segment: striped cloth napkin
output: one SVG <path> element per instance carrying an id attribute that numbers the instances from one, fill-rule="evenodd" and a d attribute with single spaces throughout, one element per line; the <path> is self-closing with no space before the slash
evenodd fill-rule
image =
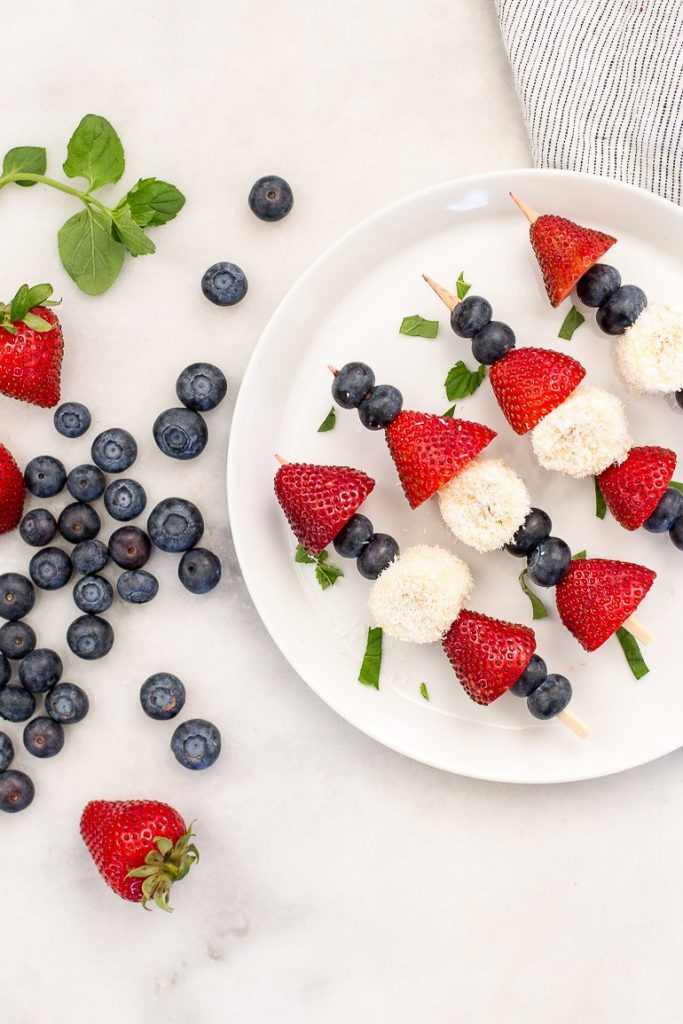
<path id="1" fill-rule="evenodd" d="M 683 155 L 683 0 L 495 0 L 502 34 L 523 109 L 536 166 L 577 170 L 635 183 L 680 204 L 682 200 Z"/>

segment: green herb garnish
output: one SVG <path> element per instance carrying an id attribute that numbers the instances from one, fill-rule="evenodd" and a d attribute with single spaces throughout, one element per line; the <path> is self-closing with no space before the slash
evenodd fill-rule
<path id="1" fill-rule="evenodd" d="M 381 627 L 371 627 L 368 631 L 365 653 L 363 659 L 358 679 L 360 683 L 379 689 L 379 680 L 382 656 L 382 646 L 383 632 Z"/>
<path id="2" fill-rule="evenodd" d="M 558 337 L 565 340 L 571 340 L 575 331 L 585 322 L 585 317 L 572 305 L 563 322 L 558 333 Z"/>
<path id="3" fill-rule="evenodd" d="M 336 423 L 336 412 L 333 406 L 319 427 L 317 432 L 327 432 L 333 429 Z"/>
<path id="4" fill-rule="evenodd" d="M 399 333 L 406 335 L 432 339 L 436 338 L 438 331 L 438 321 L 428 320 L 416 314 L 416 315 L 404 317 L 399 329 Z"/>
<path id="5" fill-rule="evenodd" d="M 315 556 L 311 555 L 301 544 L 298 544 L 295 551 L 295 562 L 303 564 L 313 564 L 316 566 L 315 571 L 316 578 L 323 591 L 334 585 L 338 578 L 343 577 L 343 571 L 333 564 L 328 561 L 329 556 L 327 551 L 323 550 L 319 555 Z"/>
<path id="6" fill-rule="evenodd" d="M 596 517 L 602 520 L 605 518 L 607 507 L 605 499 L 600 487 L 599 482 L 597 477 L 594 477 L 595 495 L 595 513 Z"/>
<path id="7" fill-rule="evenodd" d="M 420 685 L 420 693 L 423 698 L 427 701 L 431 700 L 430 699 L 426 683 L 422 682 Z"/>
<path id="8" fill-rule="evenodd" d="M 621 626 L 616 632 L 617 638 L 621 646 L 632 673 L 636 679 L 640 679 L 650 671 L 643 658 L 636 638 L 627 630 Z"/>
<path id="9" fill-rule="evenodd" d="M 683 483 L 672 480 L 671 480 L 669 484 L 669 486 L 674 488 L 679 491 L 683 492 Z"/>
<path id="10" fill-rule="evenodd" d="M 471 284 L 464 281 L 464 273 L 462 270 L 456 281 L 456 290 L 458 298 L 461 300 L 465 297 L 471 288 Z"/>
<path id="11" fill-rule="evenodd" d="M 85 207 L 67 220 L 58 233 L 59 254 L 64 268 L 81 290 L 89 295 L 99 295 L 108 289 L 116 279 L 123 264 L 126 251 L 134 257 L 154 253 L 155 245 L 143 229 L 164 224 L 175 217 L 185 204 L 185 198 L 175 186 L 155 178 L 142 179 L 120 199 L 116 206 L 110 207 L 92 194 L 102 186 L 117 183 L 124 173 L 125 159 L 122 144 L 112 125 L 102 116 L 87 114 L 81 121 L 68 143 L 63 170 L 67 177 L 85 179 L 88 188 L 83 190 L 45 175 L 47 164 L 46 150 L 41 147 L 16 147 L 8 151 L 3 160 L 0 189 L 11 183 L 26 187 L 41 183 L 79 199 Z"/>
<path id="12" fill-rule="evenodd" d="M 455 411 L 457 405 L 453 404 L 442 414 L 442 418 L 453 418 Z"/>
<path id="13" fill-rule="evenodd" d="M 585 549 L 584 549 L 571 556 L 573 560 L 583 560 L 587 558 L 587 553 Z"/>
<path id="14" fill-rule="evenodd" d="M 476 371 L 471 371 L 463 361 L 459 360 L 449 371 L 444 384 L 448 400 L 452 402 L 474 394 L 481 384 L 486 374 L 486 367 L 481 363 Z"/>
<path id="15" fill-rule="evenodd" d="M 531 603 L 532 609 L 532 616 L 533 620 L 539 620 L 547 617 L 548 613 L 546 607 L 536 593 L 531 590 L 528 584 L 527 570 L 523 569 L 519 576 L 519 580 L 522 591 L 527 596 Z"/>

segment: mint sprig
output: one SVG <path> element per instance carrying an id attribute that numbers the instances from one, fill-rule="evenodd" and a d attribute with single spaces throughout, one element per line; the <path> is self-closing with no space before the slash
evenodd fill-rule
<path id="1" fill-rule="evenodd" d="M 88 295 L 100 295 L 112 286 L 121 270 L 127 252 L 133 256 L 152 254 L 156 246 L 143 229 L 162 225 L 174 218 L 184 205 L 186 199 L 174 185 L 152 177 L 140 179 L 112 208 L 92 194 L 102 187 L 120 181 L 125 169 L 125 157 L 122 143 L 112 125 L 100 115 L 87 114 L 81 121 L 67 144 L 67 156 L 62 168 L 69 179 L 85 179 L 85 190 L 46 176 L 47 160 L 45 148 L 24 145 L 10 149 L 3 159 L 0 189 L 11 183 L 26 187 L 40 183 L 75 197 L 83 203 L 84 209 L 69 218 L 58 233 L 58 249 L 63 266 L 79 288 Z"/>
<path id="2" fill-rule="evenodd" d="M 434 320 L 428 320 L 417 314 L 404 317 L 399 329 L 400 334 L 431 339 L 437 338 L 439 323 Z"/>
<path id="3" fill-rule="evenodd" d="M 324 592 L 331 586 L 335 584 L 338 579 L 344 575 L 343 571 L 333 564 L 328 561 L 329 557 L 328 551 L 324 550 L 317 556 L 312 555 L 300 544 L 298 544 L 295 551 L 295 562 L 302 564 L 312 564 L 316 565 L 315 572 L 316 579 Z"/>
<path id="4" fill-rule="evenodd" d="M 572 305 L 563 322 L 558 333 L 558 337 L 565 340 L 571 340 L 575 331 L 585 322 L 585 317 Z"/>
<path id="5" fill-rule="evenodd" d="M 484 380 L 486 373 L 486 368 L 483 364 L 479 365 L 477 370 L 471 371 L 463 361 L 459 360 L 449 371 L 444 383 L 447 399 L 452 402 L 474 394 Z"/>
<path id="6" fill-rule="evenodd" d="M 366 647 L 358 679 L 361 684 L 379 689 L 379 681 L 382 657 L 382 648 L 383 632 L 381 627 L 371 627 L 368 631 Z"/>
<path id="7" fill-rule="evenodd" d="M 602 492 L 597 476 L 594 477 L 595 497 L 595 516 L 601 520 L 604 520 L 607 509 L 606 501 Z"/>
<path id="8" fill-rule="evenodd" d="M 624 627 L 620 627 L 616 632 L 617 638 L 621 646 L 632 673 L 636 679 L 640 679 L 650 671 L 643 658 L 636 638 Z"/>
<path id="9" fill-rule="evenodd" d="M 519 580 L 522 591 L 530 601 L 532 608 L 532 616 L 533 620 L 538 620 L 546 618 L 548 614 L 546 607 L 536 593 L 529 588 L 528 581 L 527 570 L 523 569 L 519 576 Z"/>

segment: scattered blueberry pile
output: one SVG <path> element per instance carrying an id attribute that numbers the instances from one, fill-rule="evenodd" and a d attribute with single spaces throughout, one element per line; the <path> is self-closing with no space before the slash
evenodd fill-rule
<path id="1" fill-rule="evenodd" d="M 124 474 L 135 462 L 138 452 L 135 438 L 119 427 L 100 432 L 91 445 L 92 464 L 79 465 L 68 473 L 59 459 L 45 455 L 31 459 L 24 473 L 26 488 L 40 500 L 53 499 L 66 488 L 73 501 L 64 507 L 56 518 L 48 508 L 34 508 L 25 514 L 18 529 L 23 540 L 36 550 L 29 562 L 28 577 L 14 571 L 0 575 L 0 618 L 7 620 L 0 630 L 0 718 L 13 723 L 26 722 L 22 739 L 27 752 L 43 759 L 57 755 L 64 745 L 64 727 L 81 721 L 88 712 L 88 699 L 82 688 L 61 680 L 63 665 L 57 651 L 37 647 L 36 633 L 25 619 L 34 607 L 37 588 L 46 592 L 61 589 L 77 574 L 72 596 L 80 615 L 69 625 L 65 639 L 72 653 L 87 662 L 107 656 L 114 643 L 114 631 L 104 615 L 114 601 L 114 587 L 100 572 L 112 563 L 122 570 L 114 584 L 119 598 L 128 604 L 144 604 L 154 599 L 160 587 L 155 576 L 145 568 L 153 549 L 182 554 L 177 571 L 182 585 L 194 595 L 210 592 L 221 579 L 221 560 L 212 552 L 198 546 L 204 531 L 203 515 L 192 501 L 176 497 L 164 498 L 149 514 L 145 530 L 129 521 L 143 514 L 148 498 L 139 482 L 120 475 L 110 482 L 105 474 Z M 175 387 L 183 408 L 166 410 L 154 424 L 154 437 L 161 451 L 177 459 L 193 458 L 203 450 L 209 433 L 201 414 L 216 407 L 226 395 L 227 382 L 219 369 L 207 363 L 196 363 L 182 371 Z M 220 734 L 212 724 L 198 719 L 183 723 L 175 732 L 171 746 L 178 761 L 188 768 L 207 768 L 220 753 Z M 0 810 L 17 812 L 31 804 L 34 786 L 26 774 L 10 769 L 15 751 L 10 737 L 0 731 Z M 91 415 L 84 405 L 65 402 L 54 414 L 55 428 L 66 438 L 80 437 L 90 428 Z M 105 542 L 101 540 L 102 518 L 92 503 L 102 498 L 107 515 L 121 523 Z M 158 679 L 142 703 L 149 714 L 150 701 L 161 701 Z M 45 695 L 45 714 L 34 717 L 37 695 Z M 52 543 L 57 536 L 72 546 L 70 553 Z M 18 663 L 17 682 L 11 682 L 12 662 Z"/>
<path id="2" fill-rule="evenodd" d="M 202 770 L 211 766 L 218 758 L 221 748 L 221 734 L 215 725 L 203 719 L 192 719 L 179 724 L 171 737 L 171 750 L 180 764 L 191 770 Z M 151 718 L 158 721 L 167 721 L 176 717 L 184 707 L 186 699 L 186 691 L 182 682 L 175 675 L 165 672 L 159 672 L 148 678 L 142 686 L 140 692 L 140 700 L 143 711 Z"/>

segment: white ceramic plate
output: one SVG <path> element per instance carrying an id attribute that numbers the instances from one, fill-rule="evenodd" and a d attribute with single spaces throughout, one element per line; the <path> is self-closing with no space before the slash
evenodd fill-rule
<path id="1" fill-rule="evenodd" d="M 289 292 L 260 339 L 243 382 L 233 422 L 228 464 L 228 494 L 233 537 L 249 592 L 272 637 L 300 676 L 340 715 L 387 746 L 426 763 L 469 776 L 514 782 L 555 782 L 597 777 L 644 763 L 683 745 L 683 696 L 679 652 L 683 557 L 665 537 L 623 531 L 612 519 L 595 519 L 592 480 L 576 481 L 539 469 L 527 438 L 516 437 L 504 421 L 486 380 L 476 395 L 459 403 L 459 415 L 490 424 L 499 434 L 485 454 L 505 459 L 524 476 L 535 504 L 549 510 L 557 533 L 577 551 L 644 562 L 660 574 L 639 615 L 656 630 L 656 640 L 645 652 L 652 672 L 638 683 L 632 677 L 615 638 L 588 656 L 557 620 L 552 591 L 544 594 L 551 616 L 535 625 L 539 653 L 574 684 L 574 709 L 592 725 L 593 735 L 582 743 L 557 722 L 539 723 L 528 714 L 525 703 L 508 694 L 486 709 L 469 701 L 438 645 L 416 646 L 385 639 L 380 692 L 356 682 L 370 619 L 367 606 L 369 584 L 357 574 L 354 564 L 330 554 L 347 575 L 325 593 L 316 584 L 312 568 L 293 563 L 294 540 L 273 496 L 274 452 L 294 461 L 352 465 L 370 473 L 378 483 L 363 509 L 378 529 L 395 535 L 402 547 L 421 541 L 449 546 L 470 564 L 476 584 L 469 607 L 501 618 L 531 624 L 530 607 L 516 580 L 522 564 L 503 552 L 481 556 L 457 543 L 440 520 L 436 498 L 412 513 L 401 493 L 382 433 L 363 431 L 355 413 L 337 409 L 337 428 L 323 435 L 316 431 L 331 405 L 328 365 L 361 358 L 374 368 L 378 383 L 392 383 L 403 391 L 405 408 L 441 413 L 448 407 L 443 384 L 449 367 L 460 357 L 473 365 L 469 344 L 451 333 L 446 313 L 419 277 L 423 270 L 452 289 L 459 272 L 493 303 L 494 316 L 513 325 L 519 345 L 545 345 L 572 353 L 588 367 L 587 382 L 616 392 L 625 401 L 634 440 L 677 448 L 683 422 L 671 401 L 628 396 L 614 368 L 610 340 L 596 329 L 591 316 L 569 343 L 556 335 L 570 303 L 552 311 L 543 292 L 524 221 L 507 196 L 512 189 L 541 211 L 563 214 L 616 235 L 619 241 L 608 257 L 621 269 L 623 281 L 641 284 L 652 301 L 680 302 L 683 212 L 648 193 L 612 181 L 563 172 L 525 170 L 485 175 L 444 184 L 411 196 L 368 219 L 328 250 Z M 438 338 L 432 341 L 398 335 L 402 317 L 414 313 L 441 320 Z M 420 696 L 420 683 L 428 684 L 429 703 Z"/>

